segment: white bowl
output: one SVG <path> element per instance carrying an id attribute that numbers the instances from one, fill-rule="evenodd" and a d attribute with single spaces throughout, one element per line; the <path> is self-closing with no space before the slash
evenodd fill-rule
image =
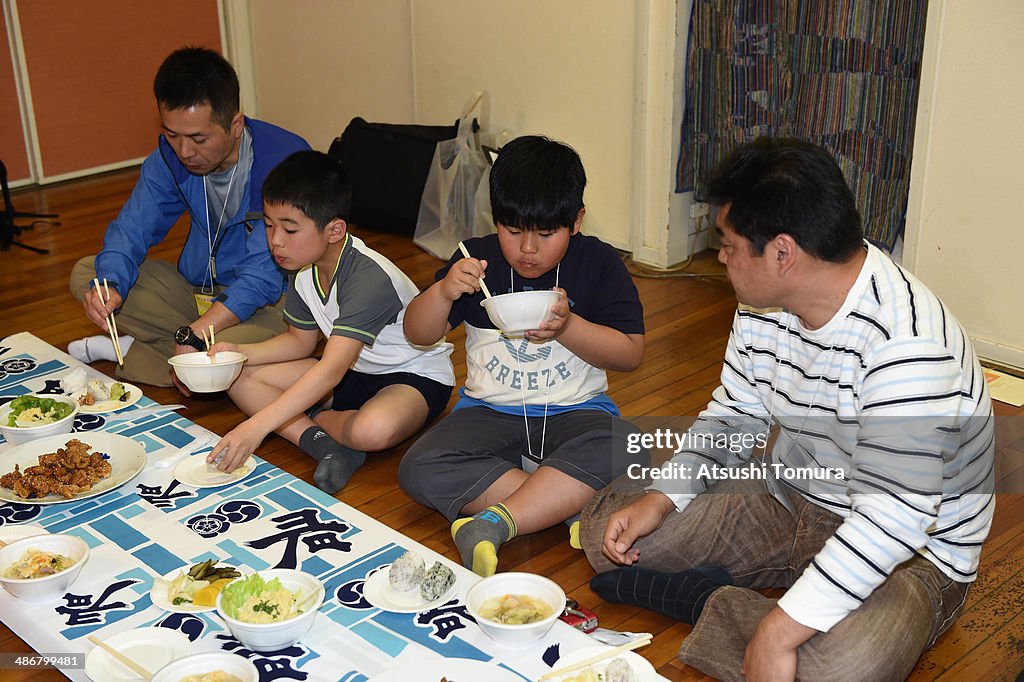
<path id="1" fill-rule="evenodd" d="M 75 536 L 63 534 L 47 534 L 22 538 L 8 544 L 0 549 L 0 585 L 14 596 L 27 602 L 42 603 L 53 601 L 63 596 L 80 573 L 90 554 L 88 545 L 81 539 Z M 45 577 L 19 579 L 2 577 L 7 569 L 21 558 L 28 549 L 62 554 L 74 560 L 74 565 L 62 571 Z"/>
<path id="2" fill-rule="evenodd" d="M 247 358 L 243 353 L 229 351 L 220 351 L 213 358 L 204 352 L 196 352 L 173 356 L 168 359 L 168 363 L 172 366 L 176 375 L 192 392 L 216 392 L 226 390 L 239 375 Z"/>
<path id="3" fill-rule="evenodd" d="M 317 612 L 325 599 L 325 589 L 318 579 L 311 575 L 295 569 L 270 569 L 257 572 L 267 583 L 277 577 L 285 589 L 299 593 L 299 603 L 305 605 L 306 611 L 290 619 L 273 623 L 248 623 L 240 621 L 225 614 L 222 603 L 224 589 L 219 593 L 216 604 L 218 613 L 226 623 L 233 636 L 241 643 L 250 649 L 260 652 L 272 652 L 296 644 L 312 627 Z M 246 576 L 235 580 L 244 580 Z"/>
<path id="4" fill-rule="evenodd" d="M 562 589 L 553 581 L 545 577 L 529 573 L 509 572 L 496 574 L 481 580 L 470 588 L 466 596 L 466 603 L 469 613 L 473 616 L 481 630 L 499 644 L 516 648 L 529 647 L 545 636 L 565 608 L 566 598 Z M 525 595 L 542 600 L 552 607 L 552 612 L 547 618 L 531 623 L 521 625 L 500 623 L 483 617 L 478 611 L 488 599 L 509 595 Z"/>
<path id="5" fill-rule="evenodd" d="M 72 406 L 73 410 L 69 415 L 52 423 L 29 427 L 19 426 L 12 427 L 7 425 L 11 409 L 11 402 L 6 403 L 0 407 L 0 430 L 8 442 L 15 445 L 27 442 L 50 435 L 71 433 L 75 417 L 79 411 L 79 405 L 77 401 L 67 396 L 36 394 L 28 394 L 40 398 L 49 398 Z"/>
<path id="6" fill-rule="evenodd" d="M 538 329 L 542 322 L 550 321 L 554 316 L 551 310 L 562 294 L 551 290 L 537 290 L 511 293 L 485 298 L 481 303 L 493 324 L 508 336 L 521 336 L 525 331 Z"/>
<path id="7" fill-rule="evenodd" d="M 259 672 L 252 662 L 240 655 L 229 652 L 206 652 L 186 656 L 171 662 L 158 670 L 152 678 L 152 682 L 178 682 L 188 676 L 196 676 L 211 673 L 215 671 L 222 671 L 234 676 L 243 682 L 259 682 Z"/>

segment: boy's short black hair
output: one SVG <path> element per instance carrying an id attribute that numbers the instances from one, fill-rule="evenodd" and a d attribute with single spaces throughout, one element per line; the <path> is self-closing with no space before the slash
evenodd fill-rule
<path id="1" fill-rule="evenodd" d="M 199 47 L 184 47 L 170 54 L 159 67 L 153 87 L 157 102 L 170 110 L 184 109 L 205 104 L 211 107 L 213 120 L 226 130 L 230 127 L 231 121 L 240 110 L 240 89 L 236 72 L 225 58 L 213 50 Z"/>
<path id="2" fill-rule="evenodd" d="M 490 171 L 490 197 L 494 224 L 526 230 L 551 230 L 563 227 L 573 228 L 579 211 L 584 207 L 583 200 L 586 177 L 582 162 L 577 152 L 566 144 L 541 136 L 523 136 L 510 141 L 499 152 Z"/>
<path id="3" fill-rule="evenodd" d="M 707 200 L 714 205 L 729 204 L 728 223 L 737 234 L 749 240 L 755 255 L 761 255 L 766 244 L 778 234 L 789 234 L 804 251 L 818 259 L 836 263 L 846 262 L 862 248 L 863 232 L 854 197 L 835 159 L 822 147 L 800 139 L 762 137 L 736 148 L 717 168 L 708 183 Z"/>
<path id="4" fill-rule="evenodd" d="M 300 210 L 313 221 L 319 230 L 323 231 L 330 222 L 339 218 L 347 222 L 351 206 L 352 188 L 346 173 L 336 160 L 321 152 L 310 150 L 294 152 L 277 165 L 268 175 L 262 187 L 262 200 L 269 205 L 290 205 Z"/>

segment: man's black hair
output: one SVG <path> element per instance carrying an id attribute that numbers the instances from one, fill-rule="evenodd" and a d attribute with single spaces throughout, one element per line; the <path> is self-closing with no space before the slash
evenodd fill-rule
<path id="1" fill-rule="evenodd" d="M 236 72 L 227 60 L 215 51 L 200 47 L 184 47 L 173 52 L 162 63 L 154 80 L 154 94 L 158 103 L 170 110 L 185 109 L 206 104 L 211 107 L 213 120 L 227 131 L 231 122 L 240 109 L 240 89 Z"/>
<path id="2" fill-rule="evenodd" d="M 321 152 L 310 150 L 294 152 L 277 165 L 268 175 L 263 185 L 262 196 L 264 202 L 271 205 L 289 205 L 295 207 L 312 220 L 322 232 L 331 221 L 339 218 L 347 222 L 351 206 L 352 188 L 346 173 L 336 160 Z"/>
<path id="3" fill-rule="evenodd" d="M 799 139 L 762 137 L 737 148 L 718 166 L 708 183 L 707 201 L 718 206 L 729 204 L 727 222 L 737 234 L 749 240 L 754 254 L 761 255 L 766 244 L 778 234 L 789 234 L 804 251 L 818 259 L 836 263 L 848 262 L 862 247 L 863 236 L 860 218 L 853 195 L 835 159 L 822 147 Z"/>
<path id="4" fill-rule="evenodd" d="M 584 207 L 583 200 L 586 177 L 582 162 L 576 151 L 567 145 L 542 136 L 523 136 L 510 141 L 499 152 L 490 171 L 490 195 L 492 215 L 494 223 L 525 230 L 551 230 L 563 227 L 573 228 L 579 211 Z"/>

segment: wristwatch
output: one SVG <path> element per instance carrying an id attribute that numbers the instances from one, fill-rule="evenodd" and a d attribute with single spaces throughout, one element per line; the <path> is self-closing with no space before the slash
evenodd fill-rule
<path id="1" fill-rule="evenodd" d="M 191 346 L 200 351 L 207 351 L 205 342 L 199 337 L 194 332 L 190 326 L 186 325 L 180 327 L 175 331 L 174 338 L 176 345 L 183 345 Z"/>

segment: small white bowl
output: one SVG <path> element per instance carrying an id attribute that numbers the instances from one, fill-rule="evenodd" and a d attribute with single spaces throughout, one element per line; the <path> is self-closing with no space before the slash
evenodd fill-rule
<path id="1" fill-rule="evenodd" d="M 225 614 L 222 603 L 224 589 L 219 593 L 216 604 L 218 613 L 226 623 L 233 636 L 247 648 L 260 652 L 272 652 L 292 645 L 299 641 L 312 627 L 316 614 L 325 599 L 325 589 L 318 579 L 311 575 L 295 569 L 269 569 L 257 572 L 267 583 L 277 577 L 285 589 L 299 593 L 299 603 L 305 605 L 306 611 L 290 619 L 272 623 L 246 623 Z M 250 576 L 245 576 L 235 580 L 242 580 Z"/>
<path id="2" fill-rule="evenodd" d="M 565 608 L 566 598 L 563 590 L 553 581 L 545 577 L 530 573 L 508 572 L 499 573 L 481 580 L 471 587 L 466 596 L 466 605 L 469 612 L 474 618 L 481 630 L 496 642 L 507 647 L 520 648 L 531 646 L 546 635 Z M 552 613 L 544 619 L 531 623 L 521 625 L 500 623 L 481 616 L 479 610 L 488 599 L 510 595 L 526 595 L 543 601 L 552 607 Z"/>
<path id="3" fill-rule="evenodd" d="M 554 316 L 551 310 L 562 294 L 552 290 L 537 290 L 510 293 L 486 298 L 481 302 L 491 322 L 507 336 L 522 336 L 526 331 L 538 329 L 543 322 L 550 321 Z"/>
<path id="4" fill-rule="evenodd" d="M 15 597 L 30 603 L 43 603 L 56 600 L 64 594 L 78 576 L 88 559 L 90 552 L 87 543 L 75 536 L 63 534 L 47 534 L 27 537 L 11 542 L 0 549 L 0 585 Z M 21 558 L 28 549 L 61 554 L 74 560 L 74 564 L 65 570 L 45 577 L 20 579 L 2 577 L 7 569 Z"/>
<path id="5" fill-rule="evenodd" d="M 226 390 L 240 374 L 248 357 L 241 353 L 232 351 L 220 351 L 213 358 L 204 352 L 187 353 L 170 357 L 168 361 L 178 378 L 193 392 L 216 392 Z"/>
<path id="6" fill-rule="evenodd" d="M 67 396 L 36 394 L 28 394 L 40 398 L 49 398 L 72 406 L 72 412 L 63 418 L 52 423 L 35 426 L 7 426 L 11 409 L 11 401 L 0 406 L 0 431 L 9 443 L 17 445 L 50 435 L 71 433 L 75 417 L 79 411 L 79 405 L 77 401 Z"/>
<path id="7" fill-rule="evenodd" d="M 178 682 L 188 676 L 196 676 L 221 671 L 234 676 L 243 682 L 259 682 L 259 672 L 252 662 L 240 655 L 229 652 L 206 652 L 191 655 L 172 661 L 157 671 L 152 678 L 152 682 Z"/>

